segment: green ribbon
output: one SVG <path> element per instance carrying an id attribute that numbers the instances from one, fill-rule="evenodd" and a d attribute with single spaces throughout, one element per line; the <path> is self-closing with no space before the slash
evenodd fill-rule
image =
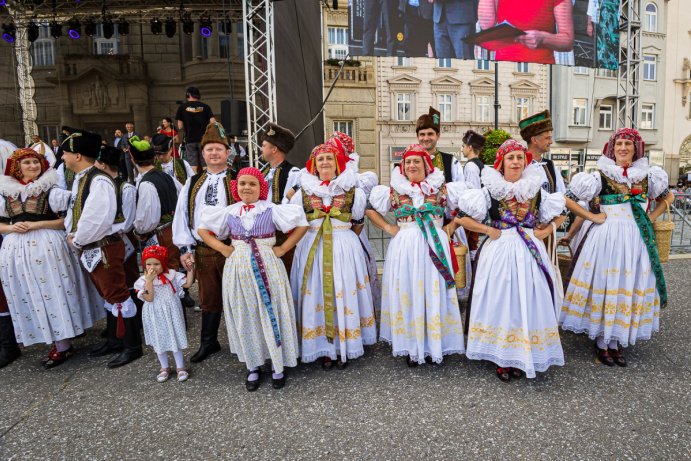
<path id="1" fill-rule="evenodd" d="M 395 215 L 397 219 L 412 217 L 413 216 L 425 239 L 428 240 L 427 234 L 425 230 L 425 225 L 427 226 L 435 248 L 437 257 L 442 266 L 437 268 L 444 277 L 444 271 L 450 275 L 450 279 L 446 280 L 448 289 L 453 287 L 453 271 L 451 266 L 447 261 L 444 250 L 432 216 L 444 216 L 444 208 L 428 202 L 417 208 L 407 204 L 395 210 Z M 430 256 L 434 259 L 434 255 L 430 252 Z"/>
<path id="2" fill-rule="evenodd" d="M 324 310 L 326 337 L 332 343 L 334 336 L 334 293 L 333 270 L 333 239 L 331 218 L 347 223 L 351 221 L 351 213 L 342 212 L 338 209 L 329 207 L 328 211 L 316 209 L 306 215 L 309 222 L 320 218 L 324 219 L 321 225 L 310 249 L 307 260 L 302 282 L 302 296 L 306 294 L 308 278 L 311 272 L 316 252 L 316 251 L 323 236 L 322 273 L 322 286 L 324 302 Z"/>
<path id="3" fill-rule="evenodd" d="M 656 287 L 661 299 L 661 308 L 667 304 L 667 291 L 662 267 L 659 258 L 656 238 L 652 223 L 649 217 L 643 208 L 641 204 L 647 202 L 648 197 L 646 193 L 638 194 L 612 194 L 600 196 L 600 205 L 611 205 L 622 204 L 627 202 L 631 204 L 634 218 L 646 247 L 654 274 L 656 279 Z"/>

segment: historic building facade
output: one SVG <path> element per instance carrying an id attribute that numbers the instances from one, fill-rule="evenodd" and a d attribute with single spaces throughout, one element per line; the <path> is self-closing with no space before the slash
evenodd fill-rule
<path id="1" fill-rule="evenodd" d="M 153 133 L 163 117 L 174 118 L 178 103 L 185 100 L 185 87 L 195 86 L 200 89 L 203 101 L 209 104 L 217 118 L 221 121 L 221 101 L 229 99 L 245 100 L 242 23 L 233 23 L 231 33 L 225 35 L 220 24 L 215 24 L 213 34 L 206 39 L 199 34 L 199 24 L 195 23 L 195 33 L 186 36 L 180 29 L 173 38 L 151 34 L 149 24 L 130 24 L 130 31 L 125 37 L 116 33 L 111 39 L 104 39 L 100 25 L 95 36 L 72 40 L 65 34 L 57 40 L 51 37 L 47 26 L 41 27 L 39 37 L 31 46 L 32 74 L 36 86 L 35 97 L 38 111 L 37 122 L 40 136 L 46 141 L 57 136 L 61 125 L 82 127 L 99 133 L 111 141 L 115 127 L 123 129 L 126 122 L 134 121 L 136 131 L 145 134 Z M 0 137 L 22 145 L 26 143 L 23 136 L 15 70 L 14 65 L 2 65 L 0 69 Z M 14 63 L 14 49 L 3 41 L 0 50 L 0 63 Z"/>

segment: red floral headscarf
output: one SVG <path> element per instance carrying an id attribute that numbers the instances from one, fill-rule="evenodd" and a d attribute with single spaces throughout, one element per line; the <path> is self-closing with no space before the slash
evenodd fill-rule
<path id="1" fill-rule="evenodd" d="M 146 272 L 146 261 L 149 259 L 156 259 L 161 263 L 163 271 L 157 276 L 163 285 L 170 283 L 172 289 L 175 294 L 176 290 L 174 286 L 165 275 L 169 272 L 168 265 L 168 251 L 166 247 L 156 245 L 152 245 L 145 248 L 142 253 L 141 261 L 143 270 Z"/>
<path id="2" fill-rule="evenodd" d="M 513 139 L 508 139 L 499 147 L 496 153 L 496 158 L 494 164 L 494 169 L 503 173 L 503 157 L 511 152 L 520 151 L 524 153 L 525 157 L 526 166 L 530 164 L 532 161 L 533 156 L 522 143 Z"/>
<path id="3" fill-rule="evenodd" d="M 414 144 L 409 146 L 404 150 L 401 161 L 399 167 L 401 174 L 405 176 L 404 167 L 405 159 L 412 156 L 422 156 L 425 167 L 426 176 L 430 174 L 434 169 L 432 159 L 426 149 L 422 145 L 418 144 Z"/>
<path id="4" fill-rule="evenodd" d="M 22 177 L 20 162 L 24 159 L 29 158 L 34 158 L 38 159 L 41 165 L 41 172 L 39 177 L 50 167 L 44 156 L 32 149 L 28 148 L 19 148 L 13 152 L 13 153 L 7 161 L 5 169 L 5 175 L 11 176 L 20 181 Z"/>
<path id="5" fill-rule="evenodd" d="M 231 189 L 231 193 L 236 202 L 240 202 L 241 200 L 238 191 L 237 179 L 238 179 L 242 176 L 247 175 L 252 176 L 258 179 L 260 187 L 260 191 L 259 200 L 266 200 L 268 196 L 268 191 L 269 187 L 267 182 L 259 169 L 252 167 L 247 167 L 242 169 L 238 172 L 236 180 L 232 180 L 230 185 Z"/>
<path id="6" fill-rule="evenodd" d="M 316 167 L 316 157 L 321 154 L 325 153 L 329 153 L 333 154 L 336 161 L 337 175 L 345 171 L 347 161 L 349 160 L 347 156 L 343 155 L 339 149 L 334 145 L 327 142 L 327 143 L 316 146 L 311 152 L 310 157 L 306 163 L 306 168 L 308 172 L 314 175 L 318 175 Z"/>
<path id="7" fill-rule="evenodd" d="M 346 134 L 341 132 L 334 132 L 331 137 L 326 143 L 332 145 L 338 149 L 341 154 L 347 157 L 351 154 L 355 152 L 355 147 L 354 142 L 352 138 Z"/>
<path id="8" fill-rule="evenodd" d="M 629 128 L 621 128 L 611 135 L 610 139 L 605 145 L 603 149 L 603 155 L 613 160 L 616 160 L 614 152 L 614 149 L 617 139 L 625 139 L 633 141 L 635 150 L 632 161 L 635 161 L 641 158 L 645 155 L 645 143 L 637 130 Z"/>

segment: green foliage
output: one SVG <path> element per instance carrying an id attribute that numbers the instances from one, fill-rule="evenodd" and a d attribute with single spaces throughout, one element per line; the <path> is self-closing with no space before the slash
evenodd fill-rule
<path id="1" fill-rule="evenodd" d="M 496 152 L 499 146 L 506 140 L 511 138 L 510 133 L 500 129 L 496 130 L 491 130 L 483 134 L 486 138 L 486 143 L 480 157 L 484 164 L 492 166 L 496 158 Z"/>

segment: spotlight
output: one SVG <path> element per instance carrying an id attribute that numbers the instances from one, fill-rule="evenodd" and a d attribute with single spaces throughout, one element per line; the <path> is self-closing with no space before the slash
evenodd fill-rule
<path id="1" fill-rule="evenodd" d="M 76 18 L 72 18 L 72 19 L 68 21 L 68 36 L 74 40 L 80 39 L 81 35 L 81 23 Z"/>
<path id="2" fill-rule="evenodd" d="M 192 21 L 189 13 L 187 13 L 182 19 L 182 24 L 183 22 L 182 28 L 184 33 L 188 35 L 190 35 L 194 33 L 194 22 Z"/>
<path id="3" fill-rule="evenodd" d="M 38 39 L 39 35 L 39 27 L 35 22 L 31 21 L 27 26 L 27 30 L 28 40 L 32 43 L 36 41 Z"/>
<path id="4" fill-rule="evenodd" d="M 62 25 L 55 21 L 50 22 L 50 32 L 51 36 L 55 39 L 57 39 L 62 36 Z"/>
<path id="5" fill-rule="evenodd" d="M 157 18 L 155 18 L 151 20 L 150 25 L 150 29 L 152 34 L 157 35 L 161 34 L 163 30 L 163 23 Z"/>
<path id="6" fill-rule="evenodd" d="M 122 18 L 118 21 L 117 28 L 118 32 L 120 36 L 125 36 L 129 34 L 129 23 L 123 18 Z"/>
<path id="7" fill-rule="evenodd" d="M 213 29 L 211 20 L 208 16 L 204 16 L 200 18 L 200 34 L 204 37 L 209 37 L 212 35 Z"/>
<path id="8" fill-rule="evenodd" d="M 175 37 L 177 25 L 175 20 L 170 17 L 166 19 L 165 26 L 165 35 L 169 38 Z"/>
<path id="9" fill-rule="evenodd" d="M 7 24 L 2 23 L 2 27 L 3 31 L 2 36 L 3 39 L 9 43 L 14 43 L 16 39 L 16 28 L 14 24 L 13 23 Z"/>
<path id="10" fill-rule="evenodd" d="M 104 18 L 102 24 L 103 37 L 106 39 L 110 39 L 113 37 L 114 33 L 114 25 L 111 19 L 109 18 Z"/>
<path id="11" fill-rule="evenodd" d="M 0 0 L 0 6 L 6 6 L 7 2 L 6 0 Z"/>
<path id="12" fill-rule="evenodd" d="M 92 37 L 96 34 L 97 30 L 97 26 L 95 22 L 91 19 L 87 19 L 84 24 L 85 34 L 90 37 Z"/>

